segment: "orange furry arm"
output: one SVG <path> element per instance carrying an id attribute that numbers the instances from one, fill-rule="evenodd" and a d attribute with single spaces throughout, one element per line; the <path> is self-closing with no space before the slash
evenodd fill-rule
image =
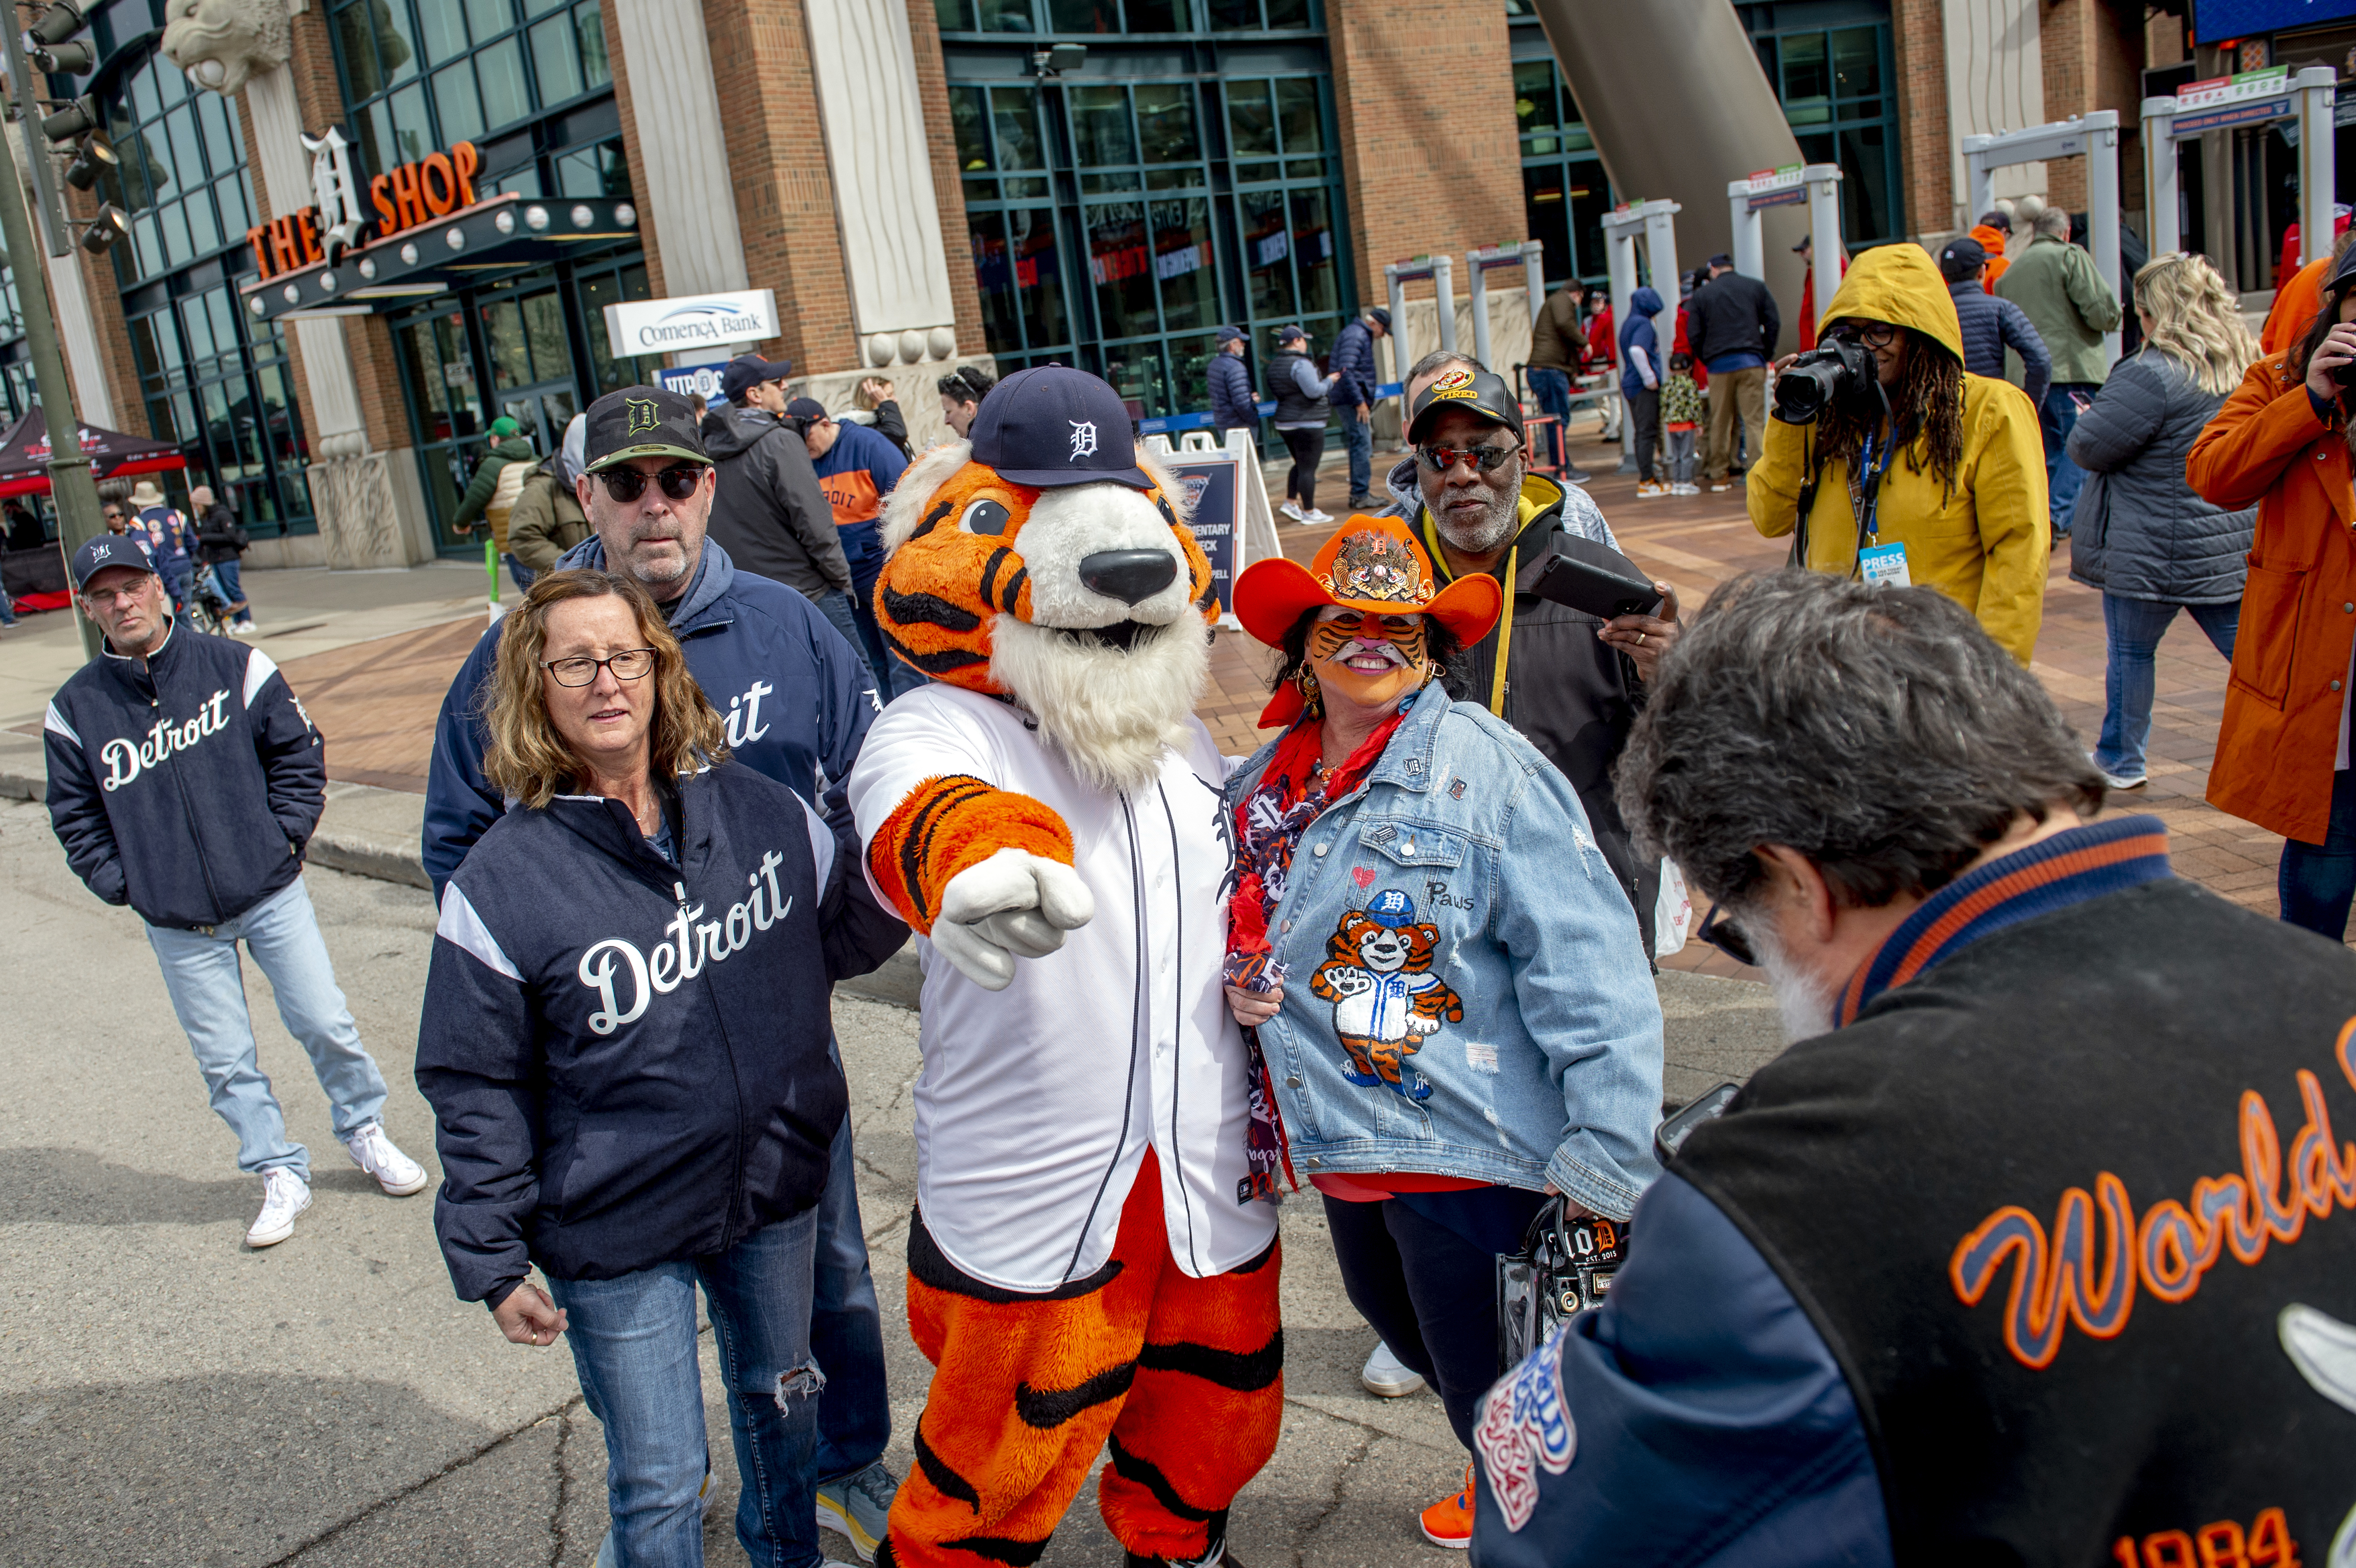
<path id="1" fill-rule="evenodd" d="M 1055 812 L 1032 796 L 998 789 L 970 775 L 941 775 L 924 781 L 905 798 L 875 833 L 868 848 L 868 864 L 877 887 L 913 929 L 929 935 L 946 886 L 960 872 L 1009 847 L 1070 866 L 1075 853 L 1069 828 Z"/>

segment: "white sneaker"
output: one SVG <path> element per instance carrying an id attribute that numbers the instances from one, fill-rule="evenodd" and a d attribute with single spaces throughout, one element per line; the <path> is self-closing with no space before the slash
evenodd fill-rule
<path id="1" fill-rule="evenodd" d="M 1671 489 L 1668 485 L 1654 481 L 1640 481 L 1636 493 L 1638 498 L 1656 498 L 1671 494 Z"/>
<path id="2" fill-rule="evenodd" d="M 1334 520 L 1332 515 L 1321 509 L 1312 508 L 1301 515 L 1301 520 L 1304 524 L 1314 526 L 1331 523 Z"/>
<path id="3" fill-rule="evenodd" d="M 1396 1399 L 1418 1392 L 1427 1386 L 1424 1379 L 1399 1361 L 1385 1342 L 1378 1341 L 1361 1371 L 1361 1384 L 1367 1392 L 1380 1398 Z"/>
<path id="4" fill-rule="evenodd" d="M 386 1194 L 398 1197 L 410 1196 L 424 1189 L 432 1179 L 423 1167 L 404 1155 L 389 1138 L 380 1124 L 373 1123 L 362 1127 L 344 1142 L 353 1163 L 376 1179 Z"/>
<path id="5" fill-rule="evenodd" d="M 275 1245 L 291 1236 L 295 1218 L 311 1205 L 312 1198 L 307 1182 L 289 1170 L 276 1168 L 265 1172 L 265 1201 L 244 1239 L 249 1247 L 257 1249 Z"/>
<path id="6" fill-rule="evenodd" d="M 1282 515 L 1295 521 L 1305 521 L 1303 511 L 1296 501 L 1289 498 L 1278 508 Z"/>

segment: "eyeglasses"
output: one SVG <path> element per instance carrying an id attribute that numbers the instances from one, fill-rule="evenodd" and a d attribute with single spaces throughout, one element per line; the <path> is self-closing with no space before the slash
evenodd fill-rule
<path id="1" fill-rule="evenodd" d="M 1890 324 L 1877 322 L 1850 322 L 1836 329 L 1834 336 L 1858 342 L 1870 348 L 1884 348 L 1895 342 L 1901 329 Z"/>
<path id="2" fill-rule="evenodd" d="M 1696 938 L 1714 946 L 1740 964 L 1755 966 L 1760 963 L 1749 940 L 1736 924 L 1722 916 L 1719 906 L 1713 903 L 1693 933 Z"/>
<path id="3" fill-rule="evenodd" d="M 83 597 L 93 604 L 102 607 L 121 603 L 127 604 L 134 603 L 145 591 L 147 585 L 145 581 L 130 585 L 112 588 L 83 589 Z"/>
<path id="4" fill-rule="evenodd" d="M 625 505 L 637 501 L 644 495 L 650 475 L 634 467 L 619 466 L 600 471 L 595 476 L 603 482 L 611 499 Z M 653 478 L 659 483 L 664 496 L 681 502 L 695 494 L 707 469 L 704 465 L 682 464 L 661 469 Z"/>
<path id="5" fill-rule="evenodd" d="M 542 667 L 561 687 L 583 688 L 594 684 L 601 668 L 609 671 L 617 681 L 635 681 L 644 677 L 653 669 L 657 656 L 653 648 L 640 648 L 623 651 L 601 659 L 580 656 L 541 663 Z"/>
<path id="6" fill-rule="evenodd" d="M 1482 474 L 1491 473 L 1519 454 L 1520 446 L 1500 446 L 1484 444 L 1466 450 L 1440 445 L 1419 444 L 1416 449 L 1419 459 L 1424 466 L 1434 472 L 1446 473 L 1461 463 L 1470 463 Z"/>

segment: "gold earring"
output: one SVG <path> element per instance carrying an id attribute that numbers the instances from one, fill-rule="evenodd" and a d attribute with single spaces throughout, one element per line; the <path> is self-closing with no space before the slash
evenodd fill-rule
<path id="1" fill-rule="evenodd" d="M 1306 714 L 1311 717 L 1322 716 L 1322 692 L 1313 670 L 1304 663 L 1294 677 L 1294 684 L 1301 698 Z"/>

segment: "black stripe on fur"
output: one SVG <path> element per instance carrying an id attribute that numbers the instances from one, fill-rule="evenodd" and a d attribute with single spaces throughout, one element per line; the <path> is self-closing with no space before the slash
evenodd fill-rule
<path id="1" fill-rule="evenodd" d="M 1000 602 L 1003 609 L 1010 613 L 1016 613 L 1016 605 L 1021 589 L 1028 578 L 1027 567 L 1019 567 L 1008 581 Z"/>
<path id="2" fill-rule="evenodd" d="M 979 616 L 949 601 L 929 593 L 901 594 L 885 584 L 884 591 L 884 609 L 893 620 L 903 624 L 926 624 L 940 626 L 952 632 L 966 633 L 977 629 L 981 623 Z"/>
<path id="3" fill-rule="evenodd" d="M 987 560 L 980 582 L 979 599 L 985 604 L 993 603 L 992 595 L 998 571 L 1012 552 L 1011 548 L 1001 545 L 993 549 Z"/>
<path id="4" fill-rule="evenodd" d="M 911 541 L 924 537 L 954 510 L 955 504 L 953 500 L 943 500 L 934 507 L 909 536 Z"/>
<path id="5" fill-rule="evenodd" d="M 926 1438 L 920 1415 L 914 1435 L 914 1451 L 919 1467 L 928 1483 L 943 1495 L 966 1504 L 978 1514 L 980 1501 L 977 1489 L 941 1458 Z"/>
<path id="6" fill-rule="evenodd" d="M 1116 1433 L 1108 1437 L 1112 1467 L 1126 1478 L 1147 1488 L 1165 1510 L 1176 1518 L 1206 1522 L 1218 1518 L 1223 1510 L 1206 1510 L 1190 1504 L 1178 1493 L 1158 1467 L 1126 1449 Z"/>
<path id="7" fill-rule="evenodd" d="M 1108 1368 L 1067 1389 L 1039 1391 L 1025 1382 L 1018 1382 L 1014 1396 L 1017 1413 L 1026 1424 L 1039 1430 L 1051 1430 L 1067 1423 L 1082 1412 L 1126 1394 L 1134 1381 L 1138 1368 L 1134 1360 Z"/>
<path id="8" fill-rule="evenodd" d="M 1046 1292 L 1018 1292 L 986 1284 L 964 1274 L 942 1253 L 929 1232 L 919 1209 L 912 1213 L 906 1264 L 911 1275 L 921 1283 L 935 1289 L 984 1302 L 1004 1304 L 1075 1299 L 1105 1288 L 1126 1266 L 1121 1261 L 1109 1259 L 1099 1270 Z"/>
<path id="9" fill-rule="evenodd" d="M 939 1543 L 940 1550 L 964 1552 L 990 1562 L 1007 1564 L 1012 1568 L 1029 1568 L 1042 1558 L 1048 1544 L 1048 1541 L 1026 1541 L 1001 1537 L 974 1536 Z"/>
<path id="10" fill-rule="evenodd" d="M 902 645 L 900 648 L 902 656 L 909 664 L 928 675 L 942 676 L 956 670 L 990 662 L 987 655 L 965 649 L 948 649 L 928 654 L 918 654 Z"/>
<path id="11" fill-rule="evenodd" d="M 1140 1365 L 1147 1370 L 1186 1373 L 1237 1392 L 1251 1392 L 1269 1387 L 1281 1374 L 1283 1357 L 1280 1328 L 1259 1350 L 1246 1353 L 1220 1350 L 1192 1342 L 1163 1344 L 1147 1342 L 1141 1351 Z"/>
<path id="12" fill-rule="evenodd" d="M 904 837 L 899 853 L 901 880 L 920 914 L 929 920 L 933 912 L 923 891 L 921 873 L 940 820 L 951 808 L 988 793 L 991 787 L 982 781 L 964 775 L 949 775 L 937 783 L 954 787 L 942 789 L 923 805 Z"/>

